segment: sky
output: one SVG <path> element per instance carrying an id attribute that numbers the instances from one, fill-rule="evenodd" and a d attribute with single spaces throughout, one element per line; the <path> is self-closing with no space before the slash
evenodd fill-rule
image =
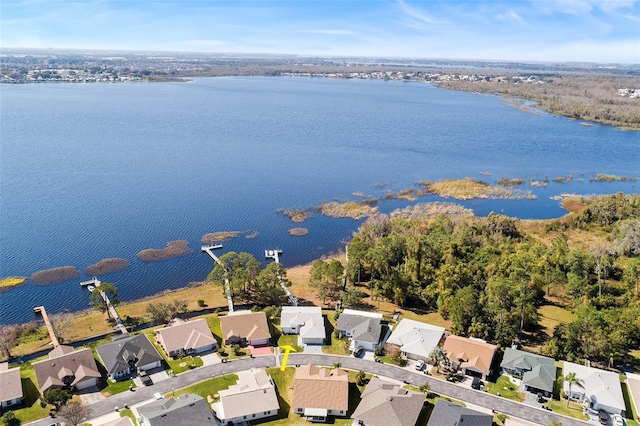
<path id="1" fill-rule="evenodd" d="M 569 61 L 640 64 L 640 0 L 421 0 L 324 0 L 242 1 L 190 0 L 184 1 L 154 0 L 1 0 L 0 5 L 0 47 L 5 48 L 55 48 L 273 54 L 295 54 L 305 56 L 335 56 L 437 59 L 464 59 L 565 62 Z"/>

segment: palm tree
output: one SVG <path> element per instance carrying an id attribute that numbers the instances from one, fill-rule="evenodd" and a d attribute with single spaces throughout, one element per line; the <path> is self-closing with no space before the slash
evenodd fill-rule
<path id="1" fill-rule="evenodd" d="M 572 386 L 577 386 L 580 388 L 584 389 L 584 380 L 581 379 L 577 377 L 575 372 L 572 372 L 562 377 L 563 381 L 568 383 L 569 387 L 569 392 L 567 396 L 567 409 L 569 406 L 569 401 L 572 395 Z"/>
<path id="2" fill-rule="evenodd" d="M 428 394 L 430 391 L 430 383 L 427 381 L 424 382 L 424 383 L 419 386 L 419 391 L 423 393 Z"/>
<path id="3" fill-rule="evenodd" d="M 443 349 L 439 347 L 435 347 L 430 353 L 428 357 L 428 359 L 429 363 L 436 366 L 436 373 L 439 374 L 440 372 L 440 366 L 441 362 L 445 359 L 445 355 Z"/>

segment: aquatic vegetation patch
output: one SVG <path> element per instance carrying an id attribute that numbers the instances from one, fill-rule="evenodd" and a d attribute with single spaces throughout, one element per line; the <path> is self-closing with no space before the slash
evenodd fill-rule
<path id="1" fill-rule="evenodd" d="M 435 182 L 426 181 L 419 184 L 425 185 L 430 193 L 436 194 L 445 198 L 453 198 L 461 200 L 477 199 L 528 199 L 532 200 L 538 198 L 531 191 L 525 190 L 516 190 L 498 186 L 492 186 L 491 184 L 469 177 L 464 179 L 452 180 L 442 180 Z"/>
<path id="2" fill-rule="evenodd" d="M 188 242 L 185 240 L 176 240 L 174 241 L 168 242 L 166 248 L 162 249 L 152 249 L 154 248 L 145 249 L 137 253 L 138 258 L 144 261 L 158 261 L 174 257 L 178 257 L 194 253 L 188 246 Z"/>
<path id="3" fill-rule="evenodd" d="M 358 220 L 378 213 L 378 208 L 370 206 L 364 202 L 346 201 L 348 202 L 341 203 L 333 201 L 334 202 L 325 202 L 315 208 L 318 212 L 326 216 L 335 218 L 346 217 Z"/>
<path id="4" fill-rule="evenodd" d="M 87 275 L 94 275 L 96 276 L 111 273 L 119 272 L 125 270 L 130 267 L 130 263 L 126 259 L 118 258 L 107 258 L 102 260 L 97 263 L 91 265 L 84 270 Z"/>
<path id="5" fill-rule="evenodd" d="M 529 185 L 533 187 L 545 187 L 548 185 L 549 181 L 548 177 L 543 180 L 530 179 L 529 181 Z"/>
<path id="6" fill-rule="evenodd" d="M 292 222 L 297 223 L 301 223 L 308 219 L 312 217 L 312 213 L 307 210 L 297 208 L 295 209 L 283 209 L 277 210 L 277 213 L 280 213 L 290 218 Z"/>
<path id="7" fill-rule="evenodd" d="M 202 244 L 211 244 L 233 238 L 245 233 L 241 231 L 223 231 L 222 232 L 206 233 L 201 239 Z"/>
<path id="8" fill-rule="evenodd" d="M 431 202 L 429 203 L 420 203 L 400 209 L 395 210 L 389 215 L 392 217 L 402 217 L 413 220 L 418 220 L 436 217 L 440 215 L 457 216 L 474 216 L 474 211 L 456 203 L 444 202 Z"/>
<path id="9" fill-rule="evenodd" d="M 39 271 L 31 275 L 32 283 L 38 285 L 45 285 L 57 283 L 80 277 L 80 273 L 74 266 L 63 266 Z"/>
<path id="10" fill-rule="evenodd" d="M 20 277 L 14 276 L 10 277 L 0 278 L 0 289 L 4 288 L 8 288 L 20 285 L 25 283 L 29 280 L 28 279 L 27 277 Z"/>
<path id="11" fill-rule="evenodd" d="M 563 183 L 567 183 L 572 182 L 573 178 L 574 178 L 573 174 L 570 174 L 566 176 L 562 176 L 554 178 L 553 179 L 554 182 Z"/>
<path id="12" fill-rule="evenodd" d="M 524 183 L 523 179 L 517 178 L 510 178 L 507 176 L 503 176 L 503 177 L 497 180 L 497 184 L 501 186 L 509 187 L 521 185 Z"/>
<path id="13" fill-rule="evenodd" d="M 293 236 L 303 236 L 307 235 L 309 231 L 308 230 L 307 228 L 297 227 L 299 228 L 292 228 L 288 230 L 289 234 Z"/>
<path id="14" fill-rule="evenodd" d="M 246 235 L 245 234 L 245 239 L 252 239 L 256 238 L 259 234 L 259 232 L 257 231 L 250 233 Z"/>
<path id="15" fill-rule="evenodd" d="M 638 181 L 639 178 L 637 177 L 618 176 L 614 175 L 599 173 L 597 173 L 591 177 L 590 181 L 602 182 L 625 181 Z"/>
<path id="16" fill-rule="evenodd" d="M 418 197 L 422 196 L 429 195 L 429 191 L 427 187 L 423 185 L 417 188 L 416 187 L 404 189 L 397 192 L 387 191 L 383 199 L 404 199 L 410 201 L 415 201 Z"/>

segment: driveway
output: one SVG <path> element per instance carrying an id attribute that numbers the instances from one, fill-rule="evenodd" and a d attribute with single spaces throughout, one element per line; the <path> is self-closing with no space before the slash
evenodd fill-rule
<path id="1" fill-rule="evenodd" d="M 318 345 L 303 345 L 303 352 L 307 354 L 323 354 L 322 350 L 322 346 Z"/>

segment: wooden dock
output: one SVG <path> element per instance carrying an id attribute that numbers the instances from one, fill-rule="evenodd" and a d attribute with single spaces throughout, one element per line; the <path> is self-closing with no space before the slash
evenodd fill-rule
<path id="1" fill-rule="evenodd" d="M 298 306 L 298 299 L 294 297 L 287 286 L 283 282 L 279 273 L 278 273 L 277 277 L 279 282 L 281 286 L 285 292 L 292 306 Z M 279 258 L 280 254 L 282 254 L 282 250 L 278 249 L 273 250 L 265 250 L 265 258 L 273 258 L 276 263 L 280 263 Z"/>
<path id="2" fill-rule="evenodd" d="M 95 291 L 97 288 L 106 305 L 109 312 L 116 322 L 116 327 L 120 330 L 123 335 L 128 335 L 129 333 L 114 307 L 105 292 L 99 290 L 101 283 L 95 276 L 93 279 L 81 282 L 81 286 L 87 288 L 91 292 Z"/>
<path id="3" fill-rule="evenodd" d="M 201 250 L 209 255 L 213 260 L 217 264 L 225 271 L 225 279 L 224 277 L 225 285 L 225 291 L 228 303 L 228 312 L 230 313 L 234 311 L 233 305 L 232 296 L 230 285 L 228 278 L 228 272 L 225 266 L 213 252 L 213 250 L 220 249 L 222 248 L 222 244 L 211 244 L 201 246 Z"/>
<path id="4" fill-rule="evenodd" d="M 34 308 L 34 312 L 41 315 L 49 334 L 54 348 L 60 346 L 58 339 L 54 332 L 53 327 L 49 319 L 44 306 L 39 306 Z"/>

